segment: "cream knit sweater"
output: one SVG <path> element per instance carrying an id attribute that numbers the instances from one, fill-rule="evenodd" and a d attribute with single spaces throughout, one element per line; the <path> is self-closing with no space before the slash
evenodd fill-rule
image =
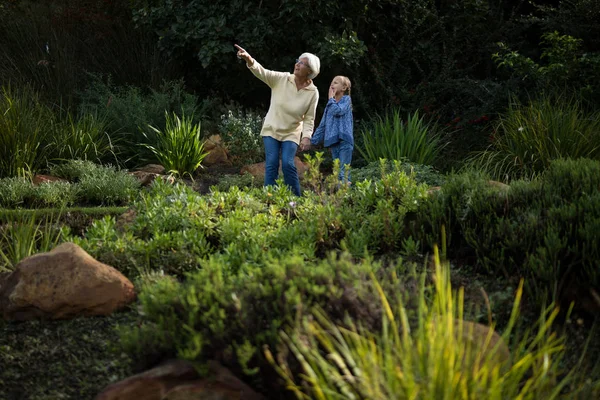
<path id="1" fill-rule="evenodd" d="M 261 131 L 261 136 L 269 136 L 281 141 L 293 141 L 298 145 L 302 137 L 311 138 L 313 131 L 316 111 L 319 95 L 317 88 L 311 81 L 309 85 L 301 90 L 297 90 L 293 74 L 267 70 L 255 60 L 252 66 L 248 66 L 254 75 L 268 85 L 271 89 L 271 95 L 270 106 Z"/>

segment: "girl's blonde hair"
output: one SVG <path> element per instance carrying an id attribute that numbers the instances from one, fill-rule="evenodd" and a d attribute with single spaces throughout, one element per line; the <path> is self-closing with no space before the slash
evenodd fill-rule
<path id="1" fill-rule="evenodd" d="M 342 84 L 346 86 L 347 88 L 346 93 L 344 94 L 351 95 L 351 82 L 349 78 L 348 77 L 339 75 L 334 78 L 340 78 L 342 82 Z"/>

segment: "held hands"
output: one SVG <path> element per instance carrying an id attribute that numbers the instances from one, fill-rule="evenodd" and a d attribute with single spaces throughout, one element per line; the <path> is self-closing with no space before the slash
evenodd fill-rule
<path id="1" fill-rule="evenodd" d="M 237 53 L 237 57 L 244 60 L 249 66 L 253 65 L 254 61 L 247 51 L 239 46 L 240 45 L 235 44 L 234 47 L 238 50 Z"/>
<path id="2" fill-rule="evenodd" d="M 299 146 L 299 151 L 301 152 L 310 150 L 311 146 L 310 139 L 306 137 L 303 137 Z"/>

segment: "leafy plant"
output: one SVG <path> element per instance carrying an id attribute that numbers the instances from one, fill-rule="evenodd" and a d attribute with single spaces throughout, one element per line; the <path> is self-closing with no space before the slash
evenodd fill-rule
<path id="1" fill-rule="evenodd" d="M 28 204 L 34 196 L 35 187 L 30 180 L 22 177 L 15 177 L 11 178 L 4 178 L 0 179 L 0 206 L 8 208 L 12 208 L 21 205 Z"/>
<path id="2" fill-rule="evenodd" d="M 552 325 L 559 311 L 550 308 L 541 313 L 536 327 L 514 342 L 512 355 L 503 346 L 511 337 L 511 333 L 519 318 L 519 306 L 522 293 L 522 285 L 517 291 L 509 323 L 502 336 L 493 339 L 493 327 L 478 326 L 463 320 L 464 296 L 462 289 L 457 292 L 452 291 L 448 266 L 442 266 L 436 257 L 433 299 L 427 300 L 423 280 L 420 289 L 415 322 L 411 323 L 411 314 L 401 299 L 389 299 L 379 285 L 375 283 L 382 305 L 381 330 L 373 331 L 367 328 L 359 321 L 348 321 L 343 325 L 337 325 L 319 307 L 314 311 L 312 319 L 305 318 L 301 329 L 286 329 L 279 334 L 303 372 L 295 375 L 284 354 L 275 359 L 268 349 L 266 356 L 298 399 L 415 399 L 460 399 L 486 397 L 497 399 L 508 398 L 562 398 L 563 391 L 573 379 L 575 372 L 563 375 L 560 365 L 564 352 L 564 338 L 552 334 Z"/>
<path id="3" fill-rule="evenodd" d="M 47 153 L 48 127 L 53 125 L 54 118 L 49 109 L 41 103 L 38 95 L 28 88 L 24 88 L 18 93 L 9 87 L 3 87 L 0 96 L 0 177 L 31 176 L 44 166 Z"/>
<path id="4" fill-rule="evenodd" d="M 44 220 L 39 221 L 35 214 L 31 214 L 27 216 L 17 216 L 11 221 L 7 223 L 0 228 L 0 260 L 2 263 L 0 266 L 0 271 L 10 271 L 23 259 L 39 252 L 46 252 L 57 246 L 62 240 L 65 235 L 65 231 L 56 225 L 54 217 L 48 217 Z"/>
<path id="5" fill-rule="evenodd" d="M 439 186 L 443 184 L 444 180 L 444 176 L 438 172 L 435 168 L 429 165 L 424 165 L 412 163 L 405 160 L 399 160 L 399 167 L 408 175 L 412 176 L 419 183 L 424 183 L 433 186 Z M 382 169 L 382 164 L 380 160 L 371 162 L 367 165 L 361 168 L 355 168 L 352 173 L 355 182 L 370 180 L 372 181 L 381 179 L 387 172 L 394 170 L 394 165 L 396 161 L 386 160 L 385 168 Z"/>
<path id="6" fill-rule="evenodd" d="M 430 165 L 435 162 L 443 147 L 442 139 L 433 122 L 428 122 L 417 112 L 409 115 L 404 122 L 398 109 L 381 116 L 377 116 L 373 122 L 371 129 L 366 129 L 361 132 L 363 139 L 363 145 L 357 149 L 367 161 L 373 162 L 383 158 L 390 160 L 401 160 L 406 159 L 417 164 Z"/>
<path id="7" fill-rule="evenodd" d="M 143 144 L 143 146 L 150 149 L 160 164 L 170 173 L 182 176 L 187 175 L 191 176 L 200 167 L 203 160 L 208 153 L 204 149 L 204 142 L 201 138 L 200 129 L 200 123 L 194 124 L 191 117 L 184 116 L 180 119 L 174 112 L 172 116 L 165 112 L 166 118 L 166 126 L 164 130 L 151 126 L 148 127 L 155 132 L 155 144 Z"/>
<path id="8" fill-rule="evenodd" d="M 497 127 L 494 141 L 487 150 L 473 154 L 468 164 L 487 171 L 494 179 L 505 180 L 534 177 L 544 171 L 553 160 L 564 158 L 576 158 L 585 157 L 595 159 L 600 159 L 600 113 L 596 112 L 590 113 L 585 111 L 580 102 L 574 98 L 544 96 L 525 105 L 512 101 L 507 112 L 501 116 Z"/>
<path id="9" fill-rule="evenodd" d="M 116 146 L 119 140 L 112 140 L 107 131 L 107 123 L 106 119 L 95 114 L 84 114 L 76 119 L 68 113 L 66 122 L 56 124 L 53 134 L 53 158 L 61 160 L 76 159 L 87 160 L 99 163 L 108 161 L 109 156 L 113 162 L 118 162 L 117 156 L 118 150 Z"/>
<path id="10" fill-rule="evenodd" d="M 118 170 L 111 166 L 106 166 L 97 169 L 93 172 L 82 176 L 77 184 L 79 196 L 79 201 L 84 204 L 105 205 L 121 205 L 125 204 L 133 198 L 139 191 L 140 183 L 138 179 L 124 171 Z"/>
<path id="11" fill-rule="evenodd" d="M 219 127 L 220 132 L 229 155 L 232 161 L 237 164 L 249 164 L 260 161 L 264 158 L 263 142 L 260 133 L 262 126 L 262 118 L 257 114 L 250 112 L 245 113 L 238 109 L 236 112 L 229 110 L 227 114 L 221 116 L 221 121 Z"/>

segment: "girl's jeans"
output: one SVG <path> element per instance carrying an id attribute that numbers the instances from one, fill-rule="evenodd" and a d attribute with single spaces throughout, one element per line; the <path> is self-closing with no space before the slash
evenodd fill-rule
<path id="1" fill-rule="evenodd" d="M 285 183 L 291 190 L 297 197 L 301 195 L 298 175 L 294 160 L 298 145 L 291 141 L 280 141 L 264 135 L 263 139 L 265 151 L 265 177 L 264 186 L 275 185 L 278 178 L 280 154 L 281 152 L 282 169 Z"/>
<path id="2" fill-rule="evenodd" d="M 341 141 L 329 147 L 332 154 L 333 160 L 338 159 L 340 160 L 340 171 L 338 177 L 340 181 L 344 181 L 345 166 L 350 165 L 352 160 L 353 144 L 342 140 Z M 347 178 L 350 183 L 350 170 Z"/>

